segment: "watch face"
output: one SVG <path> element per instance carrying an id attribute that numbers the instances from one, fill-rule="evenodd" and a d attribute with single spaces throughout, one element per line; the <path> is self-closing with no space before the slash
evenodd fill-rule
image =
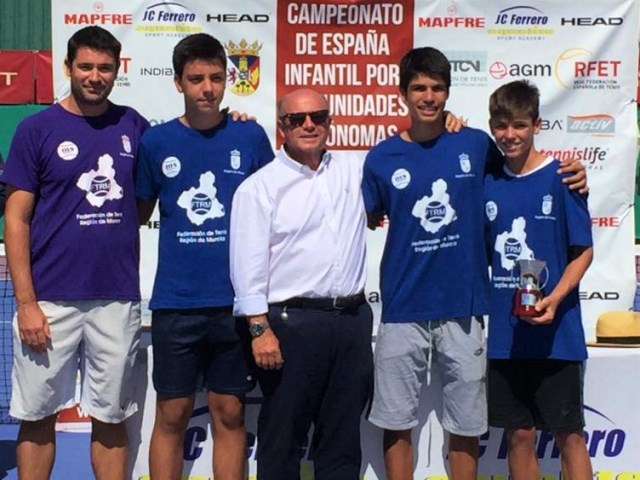
<path id="1" fill-rule="evenodd" d="M 262 335 L 266 329 L 265 325 L 261 323 L 256 323 L 258 324 L 254 324 L 250 325 L 249 330 L 252 337 L 256 337 Z"/>

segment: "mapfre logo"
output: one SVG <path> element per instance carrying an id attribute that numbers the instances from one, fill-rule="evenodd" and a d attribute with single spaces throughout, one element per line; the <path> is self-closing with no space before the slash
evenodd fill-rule
<path id="1" fill-rule="evenodd" d="M 121 13 L 105 12 L 103 2 L 95 2 L 93 5 L 93 13 L 64 13 L 63 18 L 64 24 L 79 25 L 131 25 L 133 22 L 133 17 L 132 13 Z"/>
<path id="2" fill-rule="evenodd" d="M 555 33 L 548 15 L 540 9 L 530 6 L 522 5 L 502 9 L 497 13 L 493 22 L 493 26 L 487 29 L 487 33 L 492 36 L 502 40 L 544 40 Z"/>
<path id="3" fill-rule="evenodd" d="M 445 16 L 417 17 L 417 24 L 418 28 L 440 28 L 463 29 L 478 29 L 485 28 L 486 24 L 485 17 L 473 16 L 464 16 L 459 14 L 456 4 L 453 1 L 447 8 L 447 15 Z"/>
<path id="4" fill-rule="evenodd" d="M 598 58 L 594 56 L 593 52 L 585 48 L 579 47 L 565 50 L 556 59 L 554 75 L 558 84 L 567 89 L 578 90 L 615 90 L 620 89 L 619 77 L 622 61 L 614 58 Z"/>

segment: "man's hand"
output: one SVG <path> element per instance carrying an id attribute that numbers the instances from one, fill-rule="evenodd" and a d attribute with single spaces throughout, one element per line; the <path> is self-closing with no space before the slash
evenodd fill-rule
<path id="1" fill-rule="evenodd" d="M 42 353 L 46 351 L 51 335 L 48 322 L 44 314 L 36 301 L 32 301 L 18 305 L 17 313 L 18 315 L 18 326 L 21 341 L 37 352 Z"/>
<path id="2" fill-rule="evenodd" d="M 456 133 L 460 131 L 462 127 L 467 126 L 467 120 L 462 117 L 458 117 L 449 111 L 445 111 L 444 114 L 445 128 L 447 132 L 452 133 Z"/>
<path id="3" fill-rule="evenodd" d="M 281 353 L 278 340 L 275 334 L 271 328 L 268 328 L 263 334 L 252 339 L 252 349 L 255 361 L 258 367 L 269 370 L 281 368 L 284 362 Z"/>
<path id="4" fill-rule="evenodd" d="M 244 112 L 239 112 L 235 110 L 228 112 L 228 114 L 231 118 L 234 121 L 238 121 L 245 122 L 249 120 L 250 121 L 255 121 L 256 117 L 255 116 L 251 116 L 248 114 Z"/>
<path id="5" fill-rule="evenodd" d="M 560 167 L 558 170 L 558 174 L 571 173 L 575 174 L 563 179 L 563 183 L 567 184 L 569 189 L 573 190 L 577 189 L 582 195 L 586 195 L 589 190 L 587 183 L 585 168 L 581 162 L 573 158 L 571 158 L 560 161 Z"/>

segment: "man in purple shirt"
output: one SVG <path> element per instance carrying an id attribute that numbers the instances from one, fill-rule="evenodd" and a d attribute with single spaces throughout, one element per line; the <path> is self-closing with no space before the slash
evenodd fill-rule
<path id="1" fill-rule="evenodd" d="M 96 478 L 125 479 L 127 450 L 124 420 L 136 411 L 132 370 L 139 341 L 140 303 L 138 268 L 138 220 L 134 188 L 135 154 L 141 134 L 148 126 L 147 121 L 132 109 L 115 105 L 108 101 L 119 68 L 120 42 L 110 33 L 98 26 L 82 28 L 69 39 L 65 64 L 70 80 L 71 93 L 60 102 L 24 120 L 19 126 L 13 139 L 2 180 L 7 186 L 5 242 L 9 267 L 17 303 L 14 325 L 11 415 L 21 420 L 17 446 L 17 462 L 20 479 L 48 479 L 51 475 L 55 454 L 55 423 L 58 411 L 74 405 L 78 366 L 82 372 L 80 407 L 92 420 L 91 461 Z"/>

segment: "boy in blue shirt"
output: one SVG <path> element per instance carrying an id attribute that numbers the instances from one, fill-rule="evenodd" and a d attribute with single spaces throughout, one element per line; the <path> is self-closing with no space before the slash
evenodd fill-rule
<path id="1" fill-rule="evenodd" d="M 558 161 L 539 152 L 534 145 L 534 137 L 541 129 L 538 88 L 525 81 L 515 81 L 502 86 L 491 95 L 489 104 L 491 132 L 507 160 L 504 167 L 487 175 L 485 179 L 485 203 L 487 244 L 492 269 L 488 345 L 488 387 L 489 425 L 506 429 L 508 441 L 508 463 L 512 479 L 540 478 L 535 445 L 536 429 L 545 429 L 553 433 L 561 454 L 563 476 L 574 479 L 589 479 L 593 475 L 582 431 L 584 425 L 582 397 L 583 361 L 587 358 L 577 285 L 592 261 L 592 238 L 586 197 L 566 188 L 557 174 Z M 532 317 L 517 317 L 513 314 L 514 296 L 519 285 L 517 260 L 533 258 L 546 261 L 547 270 L 541 274 L 544 287 Z"/>
<path id="2" fill-rule="evenodd" d="M 158 266 L 149 307 L 152 311 L 153 382 L 157 395 L 155 422 L 151 438 L 149 460 L 151 477 L 156 480 L 181 478 L 183 473 L 183 452 L 184 436 L 193 408 L 200 375 L 204 377 L 214 439 L 213 470 L 216 479 L 237 479 L 245 477 L 246 447 L 243 403 L 244 395 L 254 387 L 249 331 L 244 319 L 234 318 L 232 311 L 234 293 L 229 274 L 229 223 L 231 203 L 235 191 L 245 178 L 273 159 L 274 155 L 265 131 L 255 122 L 233 122 L 221 107 L 226 83 L 226 57 L 222 43 L 207 34 L 195 34 L 184 38 L 176 45 L 173 54 L 176 90 L 184 96 L 184 115 L 148 130 L 141 140 L 136 189 L 143 224 L 159 202 L 160 224 Z"/>

